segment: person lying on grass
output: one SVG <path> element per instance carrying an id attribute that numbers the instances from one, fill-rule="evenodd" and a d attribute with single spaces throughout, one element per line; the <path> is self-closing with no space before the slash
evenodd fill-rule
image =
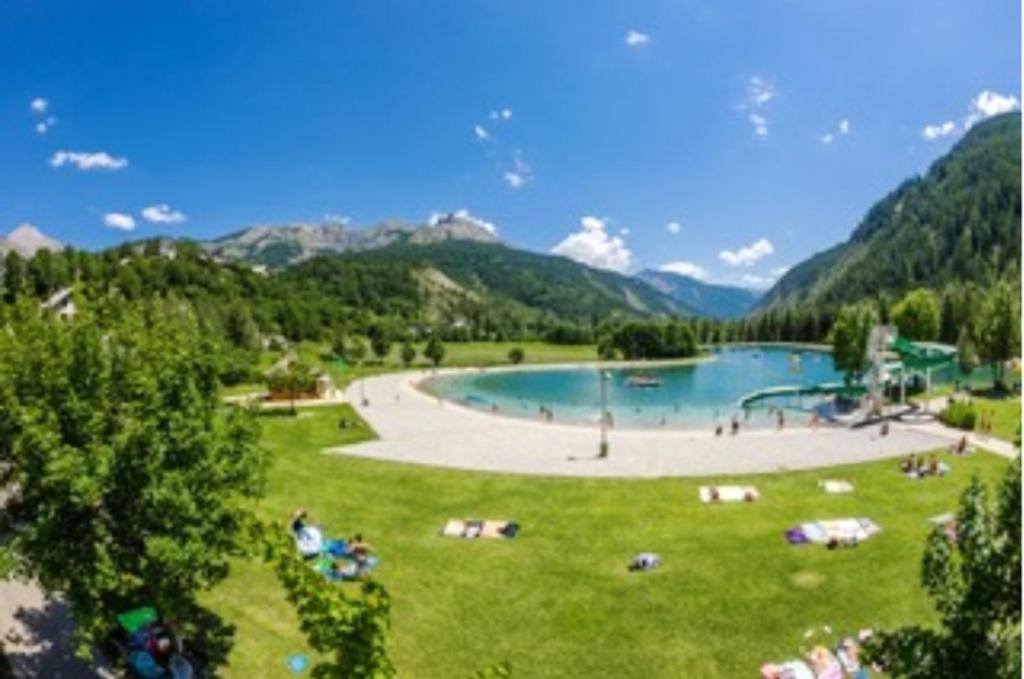
<path id="1" fill-rule="evenodd" d="M 348 554 L 356 558 L 356 560 L 364 560 L 375 551 L 370 543 L 366 542 L 361 534 L 357 533 L 347 542 L 347 550 Z"/>

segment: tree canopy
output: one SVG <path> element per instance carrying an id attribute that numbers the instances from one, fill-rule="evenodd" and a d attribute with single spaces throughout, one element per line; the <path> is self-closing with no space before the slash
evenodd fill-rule
<path id="1" fill-rule="evenodd" d="M 190 310 L 163 303 L 108 310 L 106 319 L 85 311 L 67 321 L 40 314 L 34 304 L 19 304 L 0 340 L 0 484 L 12 492 L 0 516 L 12 539 L 7 547 L 17 572 L 36 579 L 48 592 L 59 592 L 69 605 L 76 623 L 77 648 L 84 655 L 111 629 L 116 613 L 137 605 L 153 605 L 164 615 L 179 621 L 198 652 L 216 656 L 225 651 L 226 628 L 200 606 L 196 596 L 227 576 L 230 556 L 240 553 L 240 532 L 248 520 L 245 499 L 260 493 L 262 458 L 255 421 L 249 412 L 221 405 L 215 353 Z"/>

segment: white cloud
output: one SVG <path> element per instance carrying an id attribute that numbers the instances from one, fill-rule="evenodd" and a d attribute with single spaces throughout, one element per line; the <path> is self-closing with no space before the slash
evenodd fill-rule
<path id="1" fill-rule="evenodd" d="M 41 98 L 36 98 L 31 101 L 30 106 L 31 112 L 39 114 L 45 113 L 48 108 L 49 104 L 48 100 Z"/>
<path id="2" fill-rule="evenodd" d="M 504 109 L 495 110 L 490 112 L 489 117 L 492 120 L 500 120 L 505 121 L 510 120 L 513 116 L 513 112 L 508 108 L 502 108 Z"/>
<path id="3" fill-rule="evenodd" d="M 969 106 L 969 113 L 964 122 L 964 130 L 968 129 L 976 123 L 986 118 L 1018 109 L 1020 105 L 1017 97 L 1008 94 L 1004 95 L 988 90 L 984 90 L 978 94 Z"/>
<path id="4" fill-rule="evenodd" d="M 773 85 L 760 76 L 754 75 L 749 79 L 747 90 L 749 103 L 756 107 L 762 106 L 772 100 L 776 95 L 776 91 Z"/>
<path id="5" fill-rule="evenodd" d="M 754 134 L 759 137 L 766 137 L 768 133 L 768 118 L 759 111 L 776 96 L 776 91 L 773 85 L 759 75 L 753 75 L 748 82 L 745 101 L 738 107 L 740 111 L 746 111 L 748 119 L 752 126 Z"/>
<path id="6" fill-rule="evenodd" d="M 774 249 L 771 242 L 763 238 L 755 242 L 736 251 L 723 250 L 719 254 L 720 259 L 731 266 L 750 266 L 765 257 L 773 253 Z"/>
<path id="7" fill-rule="evenodd" d="M 778 278 L 782 276 L 788 272 L 790 267 L 786 266 L 782 266 L 771 269 L 770 273 L 773 277 Z"/>
<path id="8" fill-rule="evenodd" d="M 463 208 L 451 213 L 432 212 L 428 219 L 428 225 L 433 228 L 442 222 L 452 218 L 456 218 L 474 225 L 483 229 L 496 236 L 498 232 L 497 226 L 493 223 L 472 215 L 467 209 Z"/>
<path id="9" fill-rule="evenodd" d="M 127 166 L 128 162 L 126 158 L 113 156 L 105 152 L 85 152 L 57 151 L 50 159 L 51 166 L 58 168 L 69 164 L 77 167 L 81 170 L 105 169 L 112 170 L 118 170 Z"/>
<path id="10" fill-rule="evenodd" d="M 620 272 L 624 272 L 630 265 L 632 256 L 623 239 L 618 236 L 610 237 L 606 230 L 607 220 L 592 216 L 585 216 L 580 219 L 581 229 L 569 235 L 551 250 L 555 254 L 562 255 L 579 262 L 595 267 Z"/>
<path id="11" fill-rule="evenodd" d="M 820 142 L 827 145 L 830 144 L 834 141 L 834 137 L 832 133 L 826 133 L 820 137 Z"/>
<path id="12" fill-rule="evenodd" d="M 838 130 L 840 134 L 845 135 L 849 134 L 850 128 L 850 123 L 848 119 L 841 119 L 838 125 Z"/>
<path id="13" fill-rule="evenodd" d="M 932 125 L 927 125 L 922 129 L 921 136 L 927 141 L 929 141 L 952 134 L 956 131 L 957 127 L 955 123 L 951 121 L 947 121 L 943 123 Z"/>
<path id="14" fill-rule="evenodd" d="M 659 271 L 674 273 L 691 277 L 705 282 L 709 276 L 707 271 L 702 267 L 694 263 L 686 261 L 677 261 L 664 264 L 659 267 Z"/>
<path id="15" fill-rule="evenodd" d="M 630 235 L 631 231 L 629 228 L 622 228 L 617 232 L 622 236 L 626 236 Z"/>
<path id="16" fill-rule="evenodd" d="M 753 126 L 755 135 L 762 137 L 768 136 L 767 118 L 756 113 L 752 113 L 748 115 L 750 121 Z"/>
<path id="17" fill-rule="evenodd" d="M 668 232 L 672 234 L 676 234 L 680 232 L 681 226 L 680 222 L 668 222 L 665 227 Z"/>
<path id="18" fill-rule="evenodd" d="M 135 220 L 130 214 L 116 213 L 106 213 L 103 218 L 104 224 L 109 227 L 125 231 L 132 231 L 135 227 Z"/>
<path id="19" fill-rule="evenodd" d="M 490 134 L 486 129 L 479 125 L 475 125 L 473 129 L 475 136 L 480 140 L 487 140 L 490 138 Z"/>
<path id="20" fill-rule="evenodd" d="M 634 30 L 627 31 L 625 38 L 625 43 L 631 47 L 640 47 L 650 42 L 650 35 Z"/>
<path id="21" fill-rule="evenodd" d="M 515 150 L 512 155 L 512 168 L 504 172 L 504 177 L 509 187 L 513 189 L 517 189 L 521 188 L 534 179 L 530 166 L 526 163 L 520 150 Z"/>
<path id="22" fill-rule="evenodd" d="M 166 204 L 156 204 L 143 209 L 141 213 L 146 220 L 153 223 L 168 224 L 174 224 L 186 221 L 186 215 L 179 211 L 173 210 Z"/>
<path id="23" fill-rule="evenodd" d="M 512 171 L 507 171 L 503 174 L 505 179 L 510 188 L 514 189 L 518 189 L 522 187 L 527 183 L 528 179 L 525 175 Z"/>

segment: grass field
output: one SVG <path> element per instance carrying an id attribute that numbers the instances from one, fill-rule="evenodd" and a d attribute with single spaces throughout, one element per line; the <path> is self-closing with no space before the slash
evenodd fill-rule
<path id="1" fill-rule="evenodd" d="M 597 360 L 596 346 L 592 345 L 559 345 L 542 342 L 454 342 L 445 344 L 446 354 L 442 365 L 446 367 L 509 365 L 508 353 L 514 346 L 524 350 L 524 363 L 528 364 L 584 362 Z M 301 342 L 295 348 L 300 357 L 313 365 L 322 365 L 331 375 L 337 385 L 342 388 L 361 377 L 378 374 L 404 368 L 400 355 L 401 345 L 396 343 L 387 357 L 381 361 L 370 355 L 362 365 L 356 366 L 345 365 L 332 359 L 327 345 L 313 342 Z M 230 396 L 264 391 L 264 384 L 249 383 L 230 386 L 224 390 L 224 395 Z M 259 369 L 267 369 L 282 355 L 278 352 L 263 352 L 260 357 Z M 431 365 L 421 354 L 426 343 L 416 343 L 417 357 L 412 367 L 425 367 Z"/>
<path id="2" fill-rule="evenodd" d="M 757 504 L 709 507 L 698 504 L 696 480 L 573 480 L 461 472 L 326 455 L 320 449 L 373 436 L 369 429 L 339 430 L 336 425 L 342 407 L 264 418 L 264 441 L 274 455 L 268 494 L 259 511 L 283 525 L 294 508 L 304 506 L 334 535 L 360 531 L 376 546 L 383 561 L 376 574 L 393 596 L 393 656 L 401 677 L 458 677 L 498 661 L 509 660 L 517 677 L 752 677 L 763 660 L 794 656 L 806 642 L 803 631 L 828 625 L 837 632 L 932 620 L 931 607 L 918 582 L 928 516 L 951 510 L 973 472 L 992 479 L 1006 467 L 1006 460 L 985 454 L 947 460 L 954 470 L 948 477 L 913 482 L 898 474 L 892 461 L 829 470 L 733 479 L 757 483 L 763 497 Z M 306 650 L 294 617 L 269 569 L 259 562 L 239 562 L 229 580 L 209 595 L 209 603 L 239 628 L 228 674 L 232 677 L 287 677 L 286 656 Z M 781 533 L 796 522 L 848 516 L 870 516 L 885 532 L 857 548 L 836 551 L 787 545 Z M 523 527 L 518 539 L 506 541 L 466 541 L 439 537 L 438 530 L 448 517 L 516 519 Z M 625 569 L 631 555 L 646 549 L 662 554 L 665 565 L 652 573 L 632 574 Z M 858 489 L 850 496 L 829 496 L 815 488 L 817 479 L 831 476 L 850 479 Z"/>
<path id="3" fill-rule="evenodd" d="M 1013 442 L 1021 423 L 1021 398 L 1019 396 L 1004 398 L 994 398 L 972 397 L 978 413 L 987 413 L 991 416 L 992 426 L 992 435 L 1003 440 Z"/>

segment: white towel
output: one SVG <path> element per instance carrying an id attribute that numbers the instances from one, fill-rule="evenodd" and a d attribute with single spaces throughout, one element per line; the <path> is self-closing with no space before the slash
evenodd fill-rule
<path id="1" fill-rule="evenodd" d="M 819 486 L 823 488 L 826 493 L 833 494 L 841 494 L 853 492 L 854 488 L 850 482 L 843 480 L 824 480 L 819 482 Z"/>
<path id="2" fill-rule="evenodd" d="M 749 498 L 754 500 L 759 499 L 759 493 L 756 487 L 752 486 L 701 486 L 699 490 L 699 497 L 702 503 L 727 502 L 744 502 Z M 717 492 L 717 498 L 714 497 L 713 490 Z"/>

